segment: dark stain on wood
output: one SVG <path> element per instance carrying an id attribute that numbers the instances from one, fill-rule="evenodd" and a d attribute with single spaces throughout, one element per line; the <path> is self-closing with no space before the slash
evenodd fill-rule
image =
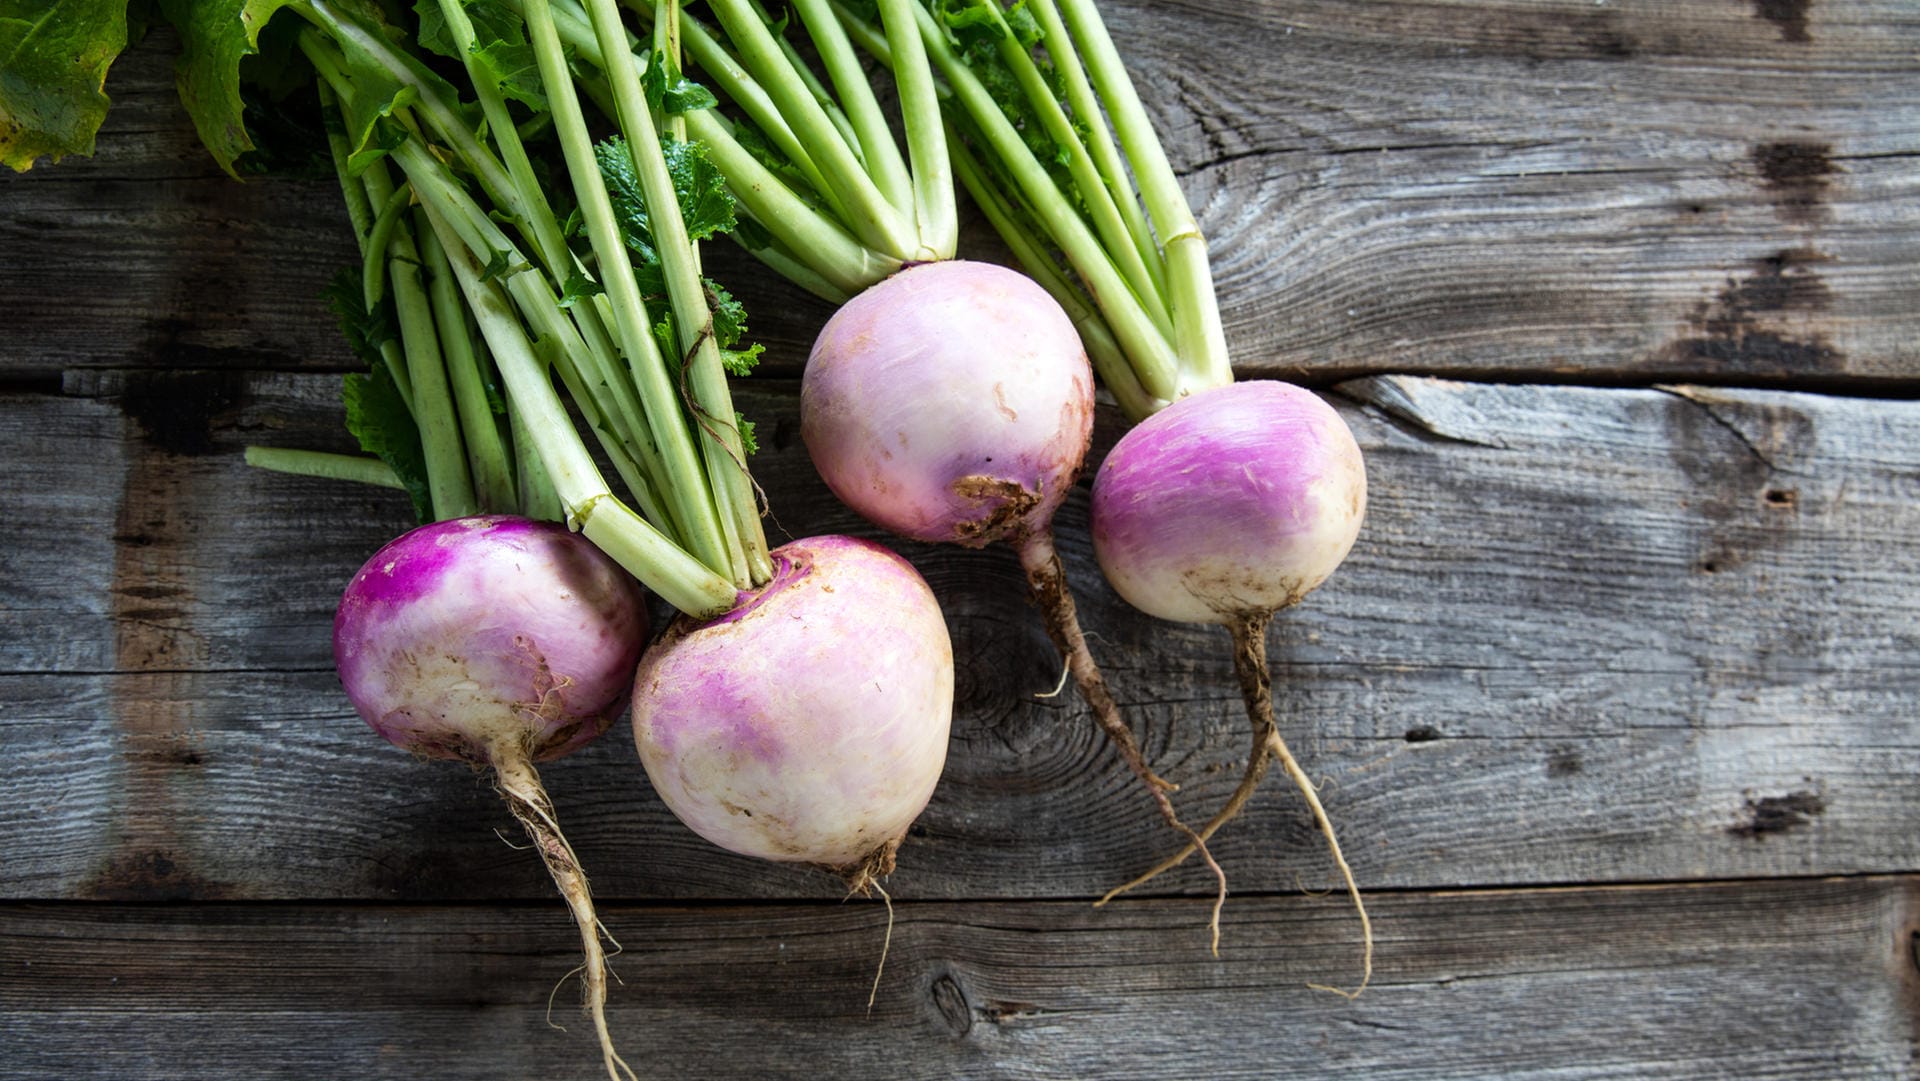
<path id="1" fill-rule="evenodd" d="M 1728 832 L 1734 836 L 1759 840 L 1771 835 L 1784 833 L 1805 826 L 1826 810 L 1825 802 L 1818 793 L 1809 791 L 1796 791 L 1783 796 L 1747 799 L 1747 820 L 1728 828 Z"/>
<path id="2" fill-rule="evenodd" d="M 110 860 L 88 879 L 80 891 L 82 896 L 95 899 L 141 902 L 171 902 L 217 900 L 229 896 L 230 892 L 224 885 L 208 881 L 185 870 L 171 851 L 164 849 L 144 849 L 126 852 Z"/>
<path id="3" fill-rule="evenodd" d="M 1442 738 L 1442 733 L 1432 726 L 1420 725 L 1409 729 L 1405 733 L 1403 739 L 1408 743 L 1422 743 L 1436 741 Z"/>
<path id="4" fill-rule="evenodd" d="M 1747 278 L 1731 280 L 1721 296 L 1727 332 L 1736 331 L 1743 322 L 1761 313 L 1776 313 L 1796 311 L 1818 312 L 1831 307 L 1832 293 L 1815 268 L 1831 258 L 1815 249 L 1800 248 L 1784 250 L 1753 260 Z"/>
<path id="5" fill-rule="evenodd" d="M 1563 778 L 1575 776 L 1584 772 L 1584 763 L 1581 755 L 1568 747 L 1555 750 L 1549 754 L 1546 765 L 1547 776 L 1554 778 Z"/>
<path id="6" fill-rule="evenodd" d="M 131 372 L 117 395 L 128 425 L 127 457 L 113 534 L 117 538 L 110 586 L 115 678 L 110 703 L 121 761 L 113 850 L 83 888 L 87 897 L 144 901 L 216 898 L 230 895 L 230 888 L 192 869 L 191 841 L 179 824 L 193 820 L 196 793 L 209 782 L 200 749 L 202 685 L 192 673 L 211 659 L 195 593 L 197 508 L 206 505 L 199 470 L 187 460 L 213 452 L 212 418 L 241 403 L 239 376 L 202 373 Z"/>
<path id="7" fill-rule="evenodd" d="M 473 868 L 443 848 L 428 845 L 399 851 L 390 846 L 368 870 L 367 881 L 371 892 L 377 896 L 408 901 L 431 900 L 457 895 L 463 883 L 471 879 Z M 451 816 L 453 808 L 436 809 Z M 509 820 L 503 828 L 513 828 Z M 475 819 L 483 824 L 489 820 Z"/>
<path id="8" fill-rule="evenodd" d="M 1824 217 L 1831 179 L 1838 171 L 1832 161 L 1832 147 L 1827 143 L 1808 141 L 1783 141 L 1756 145 L 1749 154 L 1760 175 L 1762 183 L 1782 218 L 1790 222 L 1804 224 Z"/>
<path id="9" fill-rule="evenodd" d="M 1754 0 L 1755 15 L 1772 23 L 1778 28 L 1782 40 L 1795 43 L 1807 43 L 1812 40 L 1808 28 L 1808 12 L 1812 0 Z"/>
<path id="10" fill-rule="evenodd" d="M 1830 308 L 1833 294 L 1815 268 L 1830 257 L 1809 247 L 1783 250 L 1750 261 L 1743 275 L 1728 278 L 1714 301 L 1700 304 L 1688 320 L 1699 333 L 1671 343 L 1659 356 L 1660 363 L 1696 366 L 1724 374 L 1788 371 L 1807 375 L 1842 370 L 1846 358 L 1819 334 L 1784 324 L 1805 322 Z"/>
<path id="11" fill-rule="evenodd" d="M 121 395 L 121 409 L 141 426 L 148 444 L 166 453 L 183 456 L 205 456 L 216 452 L 212 432 L 215 419 L 240 404 L 241 382 L 237 373 L 200 371 L 143 371 L 128 374 Z"/>
<path id="12" fill-rule="evenodd" d="M 1489 25 L 1488 32 L 1498 35 L 1504 47 L 1535 65 L 1575 57 L 1592 58 L 1614 61 L 1631 59 L 1639 50 L 1636 41 L 1625 31 L 1618 13 L 1609 9 L 1572 12 L 1544 9 L 1536 13 L 1524 13 L 1517 9 L 1508 12 L 1498 25 Z"/>

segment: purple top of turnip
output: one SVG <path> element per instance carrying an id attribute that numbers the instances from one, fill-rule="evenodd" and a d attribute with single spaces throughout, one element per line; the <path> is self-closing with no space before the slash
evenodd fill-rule
<path id="1" fill-rule="evenodd" d="M 425 756 L 487 763 L 501 741 L 519 742 L 537 761 L 565 754 L 604 732 L 622 702 L 644 641 L 646 618 L 639 589 L 628 575 L 590 543 L 555 524 L 499 515 L 430 523 L 393 540 L 368 560 L 345 591 L 334 619 L 334 652 L 338 671 L 353 707 L 382 737 Z"/>
<path id="2" fill-rule="evenodd" d="M 1110 583 L 1131 605 L 1160 618 L 1185 622 L 1220 622 L 1286 607 L 1325 581 L 1354 544 L 1365 507 L 1366 485 L 1360 450 L 1342 418 L 1312 392 L 1276 381 L 1249 381 L 1207 390 L 1177 401 L 1129 431 L 1106 458 L 1095 477 L 1092 512 L 1096 555 Z"/>

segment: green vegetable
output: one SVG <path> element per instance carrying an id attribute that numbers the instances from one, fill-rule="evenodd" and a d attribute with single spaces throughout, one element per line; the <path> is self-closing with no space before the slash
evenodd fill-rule
<path id="1" fill-rule="evenodd" d="M 908 264 L 952 258 L 958 235 L 951 168 L 933 83 L 905 0 L 886 0 L 895 15 L 880 39 L 901 53 L 892 73 L 898 89 L 904 156 L 849 37 L 828 0 L 798 0 L 792 6 L 826 73 L 821 79 L 784 37 L 789 20 L 770 21 L 752 0 L 710 0 L 711 26 L 683 13 L 675 28 L 699 72 L 737 111 L 728 118 L 710 110 L 684 114 L 688 131 L 741 206 L 737 239 L 776 272 L 837 303 Z M 578 0 L 553 0 L 557 26 L 584 59 L 598 65 L 612 46 L 582 33 L 588 19 Z M 656 37 L 666 29 L 653 21 Z"/>
<path id="2" fill-rule="evenodd" d="M 127 0 L 0 0 L 0 162 L 23 173 L 39 158 L 93 153 L 95 135 L 110 105 L 103 86 L 110 66 L 128 43 Z"/>

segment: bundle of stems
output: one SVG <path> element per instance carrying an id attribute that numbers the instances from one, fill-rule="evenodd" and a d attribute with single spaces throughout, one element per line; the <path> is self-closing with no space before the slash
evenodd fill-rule
<path id="1" fill-rule="evenodd" d="M 1101 380 L 1126 414 L 1136 421 L 1197 390 L 1233 381 L 1204 237 L 1093 0 L 1025 0 L 1006 10 L 993 0 L 916 0 L 912 7 L 951 127 L 949 145 L 958 177 L 1027 273 L 1054 295 L 1075 321 Z M 848 2 L 838 8 L 855 41 L 884 62 L 892 47 L 868 12 Z"/>
<path id="2" fill-rule="evenodd" d="M 467 101 L 387 28 L 343 0 L 297 0 L 291 5 L 309 24 L 297 41 L 318 75 L 332 155 L 363 258 L 358 316 L 364 331 L 394 312 L 398 336 L 362 332 L 376 370 L 348 381 L 349 423 L 381 460 L 254 447 L 251 460 L 270 467 L 413 486 L 424 519 L 506 509 L 566 521 L 675 607 L 699 618 L 720 614 L 771 574 L 756 492 L 746 469 L 745 430 L 731 403 L 727 368 L 747 366 L 757 350 L 732 350 L 743 316 L 729 296 L 702 276 L 695 239 L 731 225 L 731 204 L 712 199 L 718 179 L 678 133 L 685 125 L 647 85 L 663 86 L 673 53 L 635 54 L 611 0 L 593 0 L 585 22 L 617 61 L 584 76 L 561 36 L 559 19 L 547 0 L 524 0 L 517 28 L 490 24 L 483 42 L 462 0 L 439 0 L 440 34 L 467 68 L 475 101 Z M 564 156 L 573 209 L 560 218 L 520 132 L 549 124 Z M 515 46 L 538 72 L 516 115 L 489 47 Z M 621 135 L 595 145 L 580 103 L 576 78 L 605 104 Z M 628 495 L 615 495 L 574 423 L 569 402 Z"/>

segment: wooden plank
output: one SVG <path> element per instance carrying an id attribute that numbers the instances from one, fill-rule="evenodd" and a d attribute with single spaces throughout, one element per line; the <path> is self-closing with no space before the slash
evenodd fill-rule
<path id="1" fill-rule="evenodd" d="M 1920 578 L 1920 404 L 1770 392 L 1603 390 L 1392 379 L 1346 385 L 1337 400 L 1369 456 L 1373 499 L 1362 543 L 1346 568 L 1273 631 L 1284 732 L 1318 779 L 1364 885 L 1399 888 L 1903 871 L 1920 867 L 1920 802 L 1916 782 Z M 542 898 L 550 888 L 533 862 L 495 839 L 505 820 L 482 782 L 460 768 L 422 765 L 369 736 L 336 691 L 327 639 L 334 595 L 361 560 L 406 523 L 399 496 L 249 471 L 236 455 L 243 441 L 338 445 L 331 377 L 75 374 L 67 397 L 15 396 L 0 414 L 6 500 L 38 509 L 0 522 L 10 573 L 0 579 L 0 727 L 13 754 L 0 758 L 0 835 L 10 838 L 0 895 L 15 898 Z M 889 888 L 904 898 L 1085 897 L 1124 880 L 1170 849 L 1171 840 L 1072 696 L 1039 698 L 1059 676 L 1010 555 L 903 546 L 942 597 L 960 660 L 955 740 L 948 771 Z M 1102 587 L 1088 549 L 1084 492 L 1067 503 L 1061 541 L 1095 646 L 1158 769 L 1186 787 L 1177 799 L 1195 818 L 1227 796 L 1245 754 L 1245 729 L 1220 631 L 1149 622 Z M 649 792 L 619 731 L 548 773 L 567 827 L 603 894 L 629 898 L 834 897 L 828 877 L 721 855 L 676 825 Z M 1215 846 L 1239 891 L 1329 883 L 1321 842 L 1295 796 L 1274 782 Z M 872 533 L 821 489 L 794 432 L 792 384 L 752 384 L 741 403 L 764 427 L 758 474 L 774 498 L 775 534 Z M 1211 879 L 1184 868 L 1157 888 L 1203 895 Z M 149 413 L 151 400 L 214 402 L 208 409 Z"/>
<path id="2" fill-rule="evenodd" d="M 1653 0 L 1426 0 L 1358 5 L 1318 0 L 1260 4 L 1190 0 L 1179 3 L 1106 3 L 1118 44 L 1130 61 L 1212 246 L 1233 355 L 1245 369 L 1322 378 L 1382 371 L 1645 380 L 1908 380 L 1920 371 L 1913 312 L 1920 309 L 1920 171 L 1920 19 L 1907 3 L 1671 5 Z"/>
<path id="3" fill-rule="evenodd" d="M 1051 903 L 901 904 L 872 1014 L 865 1005 L 887 918 L 878 904 L 679 908 L 609 907 L 604 920 L 626 945 L 609 1009 L 619 1044 L 644 1076 L 680 1078 L 1313 1078 L 1728 1079 L 1909 1079 L 1916 1065 L 1920 983 L 1911 946 L 1920 927 L 1920 884 L 1905 878 L 1382 896 L 1374 904 L 1381 942 L 1374 985 L 1354 1003 L 1303 985 L 1347 978 L 1354 963 L 1353 925 L 1338 899 L 1257 898 L 1232 907 L 1219 960 L 1183 941 L 1184 910 L 1164 902 L 1127 903 L 1105 910 Z M 574 960 L 572 934 L 559 907 L 0 906 L 0 1078 L 310 1077 L 315 1063 L 358 1078 L 598 1076 L 594 1050 L 561 982 Z M 545 1024 L 550 993 L 569 1033 Z"/>
<path id="4" fill-rule="evenodd" d="M 1650 0 L 1399 0 L 1359 5 L 1312 0 L 1158 3 L 1103 4 L 1214 247 L 1229 338 L 1242 369 L 1329 380 L 1385 371 L 1635 382 L 1678 379 L 1884 386 L 1920 377 L 1920 168 L 1920 17 L 1896 0 L 1836 5 L 1663 4 Z M 217 172 L 171 95 L 171 33 L 158 31 L 115 66 L 108 85 L 116 100 L 96 156 L 0 180 L 0 284 L 9 326 L 0 372 L 13 376 L 148 363 L 205 368 L 340 369 L 351 365 L 318 294 L 337 269 L 356 261 L 331 179 L 262 178 L 238 185 Z M 709 245 L 714 274 L 747 300 L 772 371 L 795 372 L 829 308 L 771 277 L 729 244 Z M 996 259 L 1004 250 L 973 220 L 962 251 Z"/>

